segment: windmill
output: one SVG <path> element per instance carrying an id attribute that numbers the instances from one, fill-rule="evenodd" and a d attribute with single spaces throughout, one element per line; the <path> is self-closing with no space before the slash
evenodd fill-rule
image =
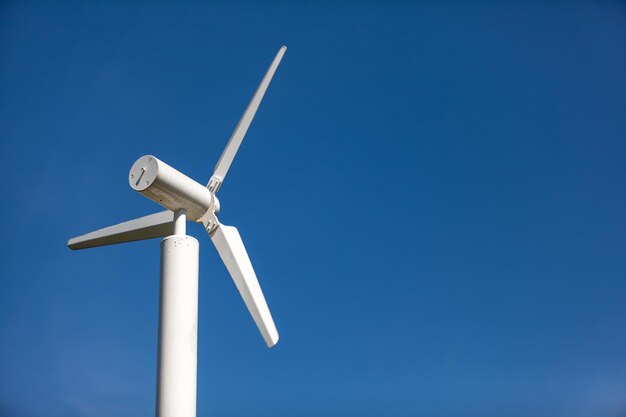
<path id="1" fill-rule="evenodd" d="M 167 210 L 95 231 L 68 240 L 68 248 L 81 249 L 161 237 L 161 255 L 156 415 L 160 417 L 193 417 L 196 413 L 197 341 L 199 242 L 186 234 L 186 221 L 191 220 L 203 224 L 235 284 L 268 347 L 273 347 L 278 341 L 279 336 L 262 291 L 238 230 L 234 227 L 221 224 L 218 219 L 220 204 L 216 196 L 286 49 L 284 45 L 279 50 L 253 96 L 222 154 L 206 187 L 151 155 L 142 156 L 132 166 L 129 175 L 129 184 L 133 189 L 166 208 Z"/>

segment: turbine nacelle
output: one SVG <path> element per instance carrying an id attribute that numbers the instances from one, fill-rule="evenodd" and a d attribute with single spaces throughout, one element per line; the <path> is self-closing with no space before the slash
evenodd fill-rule
<path id="1" fill-rule="evenodd" d="M 188 219 L 199 222 L 208 211 L 217 213 L 219 209 L 219 203 L 213 193 L 209 189 L 152 155 L 144 155 L 133 164 L 129 173 L 129 185 L 135 190 L 164 207 L 174 211 L 184 208 Z"/>

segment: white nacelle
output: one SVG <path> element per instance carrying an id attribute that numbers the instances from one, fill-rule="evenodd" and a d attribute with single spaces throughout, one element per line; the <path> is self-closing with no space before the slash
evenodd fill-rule
<path id="1" fill-rule="evenodd" d="M 131 168 L 129 175 L 129 184 L 135 190 L 159 204 L 171 210 L 185 209 L 187 218 L 197 222 L 208 210 L 214 197 L 208 189 L 204 186 L 153 156 L 147 155 L 138 159 Z"/>

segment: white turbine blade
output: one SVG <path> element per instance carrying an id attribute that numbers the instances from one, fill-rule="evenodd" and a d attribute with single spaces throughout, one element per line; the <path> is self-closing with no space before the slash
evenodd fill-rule
<path id="1" fill-rule="evenodd" d="M 220 225 L 211 236 L 213 242 L 221 258 L 229 272 L 248 309 L 261 333 L 268 347 L 272 347 L 278 342 L 279 336 L 257 278 L 239 233 L 235 227 Z"/>
<path id="2" fill-rule="evenodd" d="M 68 242 L 68 247 L 73 250 L 134 241 L 167 236 L 172 234 L 174 213 L 169 210 L 161 212 L 135 219 L 72 238 Z"/>
<path id="3" fill-rule="evenodd" d="M 214 173 L 208 186 L 210 191 L 217 192 L 226 175 L 261 102 L 276 70 L 287 48 L 283 45 L 278 52 L 254 94 L 237 126 L 231 136 L 228 143 L 215 167 Z"/>

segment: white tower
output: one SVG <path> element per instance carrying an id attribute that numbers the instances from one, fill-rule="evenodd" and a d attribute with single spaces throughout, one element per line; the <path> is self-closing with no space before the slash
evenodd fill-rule
<path id="1" fill-rule="evenodd" d="M 67 245 L 72 249 L 81 249 L 160 237 L 165 237 L 161 242 L 161 285 L 160 290 L 156 417 L 194 417 L 196 413 L 198 274 L 199 245 L 196 239 L 186 234 L 186 219 L 202 223 L 209 235 L 262 335 L 267 346 L 271 348 L 278 342 L 279 336 L 254 270 L 237 229 L 220 223 L 217 217 L 220 206 L 216 196 L 286 49 L 283 45 L 278 52 L 257 89 L 222 154 L 206 187 L 151 155 L 141 157 L 133 165 L 129 174 L 129 183 L 133 189 L 161 205 L 168 210 L 95 231 L 69 240 Z"/>

